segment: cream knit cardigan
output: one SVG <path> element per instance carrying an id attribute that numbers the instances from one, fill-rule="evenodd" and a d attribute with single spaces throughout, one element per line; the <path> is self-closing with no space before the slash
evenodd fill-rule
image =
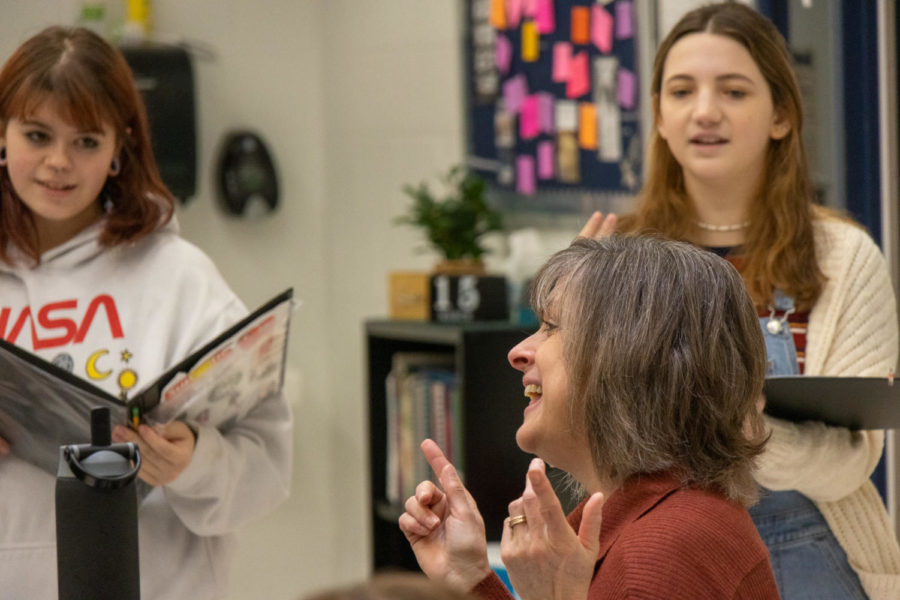
<path id="1" fill-rule="evenodd" d="M 900 550 L 883 503 L 869 478 L 881 456 L 884 443 L 883 431 L 854 431 L 825 425 L 820 422 L 794 423 L 767 417 L 772 436 L 759 464 L 757 479 L 763 486 L 775 490 L 797 490 L 815 502 L 847 555 L 870 599 L 900 599 Z M 805 368 L 806 375 L 855 376 L 885 376 L 896 367 L 898 356 L 898 326 L 894 292 L 884 258 L 870 237 L 860 228 L 831 217 L 814 221 L 817 259 L 827 279 L 822 293 L 809 315 Z"/>

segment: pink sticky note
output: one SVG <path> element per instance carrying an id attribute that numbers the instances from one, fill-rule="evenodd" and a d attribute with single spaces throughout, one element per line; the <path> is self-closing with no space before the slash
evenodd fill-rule
<path id="1" fill-rule="evenodd" d="M 535 17 L 537 13 L 537 0 L 522 0 L 522 12 L 525 16 L 530 17 Z"/>
<path id="2" fill-rule="evenodd" d="M 633 19 L 632 4 L 630 0 L 620 0 L 615 4 L 616 18 L 616 39 L 627 39 L 633 36 Z"/>
<path id="3" fill-rule="evenodd" d="M 516 166 L 516 192 L 527 195 L 532 195 L 536 192 L 535 170 L 534 157 L 527 155 L 522 155 L 517 157 Z"/>
<path id="4" fill-rule="evenodd" d="M 506 74 L 509 70 L 513 52 L 512 42 L 504 35 L 497 35 L 495 43 L 495 62 L 497 67 L 501 74 Z"/>
<path id="5" fill-rule="evenodd" d="M 554 42 L 553 50 L 552 81 L 559 83 L 568 81 L 570 70 L 570 64 L 572 57 L 572 44 L 564 41 Z"/>
<path id="6" fill-rule="evenodd" d="M 634 73 L 625 68 L 620 68 L 617 74 L 618 104 L 624 108 L 629 109 L 633 109 L 635 105 L 635 97 L 636 79 Z"/>
<path id="7" fill-rule="evenodd" d="M 538 116 L 540 132 L 542 133 L 553 134 L 555 130 L 555 99 L 552 93 L 546 92 L 538 92 L 536 95 L 538 99 Z"/>
<path id="8" fill-rule="evenodd" d="M 589 92 L 591 87 L 590 82 L 588 54 L 585 50 L 577 53 L 572 59 L 570 66 L 570 75 L 567 83 L 566 98 L 577 98 Z"/>
<path id="9" fill-rule="evenodd" d="M 523 139 L 531 139 L 537 136 L 540 132 L 539 107 L 539 97 L 535 94 L 526 97 L 522 103 L 519 121 L 520 125 L 520 137 Z"/>
<path id="10" fill-rule="evenodd" d="M 540 179 L 552 179 L 555 175 L 555 154 L 554 143 L 549 140 L 543 140 L 537 144 L 537 174 Z"/>
<path id="11" fill-rule="evenodd" d="M 511 28 L 517 28 L 520 22 L 523 10 L 523 0 L 506 0 L 507 20 L 507 25 Z"/>
<path id="12" fill-rule="evenodd" d="M 519 74 L 506 81 L 503 85 L 504 107 L 506 111 L 515 114 L 519 112 L 523 102 L 528 93 L 527 84 L 524 74 Z"/>
<path id="13" fill-rule="evenodd" d="M 555 26 L 554 5 L 553 0 L 537 0 L 535 20 L 538 32 L 542 34 L 546 34 L 554 32 Z"/>
<path id="14" fill-rule="evenodd" d="M 603 53 L 607 53 L 611 52 L 613 43 L 613 18 L 611 14 L 598 4 L 593 5 L 593 12 L 591 22 L 591 39 L 595 46 Z"/>

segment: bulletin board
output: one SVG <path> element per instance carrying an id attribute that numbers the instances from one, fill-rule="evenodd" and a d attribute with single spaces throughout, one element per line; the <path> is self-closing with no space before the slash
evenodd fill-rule
<path id="1" fill-rule="evenodd" d="M 637 54 L 637 27 L 634 0 L 466 0 L 466 53 L 468 149 L 467 165 L 489 181 L 494 196 L 505 209 L 523 208 L 561 212 L 584 211 L 584 198 L 630 198 L 640 185 L 643 154 L 640 120 L 640 91 Z"/>

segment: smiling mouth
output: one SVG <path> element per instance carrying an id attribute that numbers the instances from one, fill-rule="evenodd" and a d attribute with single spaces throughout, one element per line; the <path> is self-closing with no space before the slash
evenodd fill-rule
<path id="1" fill-rule="evenodd" d="M 542 394 L 542 388 L 540 385 L 532 384 L 528 384 L 525 388 L 524 392 L 524 396 L 527 397 L 533 401 L 540 397 Z"/>
<path id="2" fill-rule="evenodd" d="M 67 191 L 75 188 L 75 184 L 67 184 L 48 181 L 44 181 L 38 180 L 38 183 L 42 186 L 50 190 L 55 191 Z"/>

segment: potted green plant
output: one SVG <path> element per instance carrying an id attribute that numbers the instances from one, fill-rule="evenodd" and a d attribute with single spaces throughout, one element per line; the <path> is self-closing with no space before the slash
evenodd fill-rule
<path id="1" fill-rule="evenodd" d="M 489 251 L 482 245 L 482 237 L 490 232 L 503 230 L 502 214 L 488 206 L 486 199 L 486 183 L 484 179 L 460 166 L 455 166 L 442 178 L 446 188 L 446 195 L 439 197 L 424 181 L 416 185 L 404 185 L 403 190 L 413 201 L 407 213 L 395 219 L 395 223 L 413 225 L 423 228 L 431 247 L 440 253 L 444 259 L 434 268 L 437 273 L 460 274 L 465 273 L 484 274 L 483 255 Z"/>

